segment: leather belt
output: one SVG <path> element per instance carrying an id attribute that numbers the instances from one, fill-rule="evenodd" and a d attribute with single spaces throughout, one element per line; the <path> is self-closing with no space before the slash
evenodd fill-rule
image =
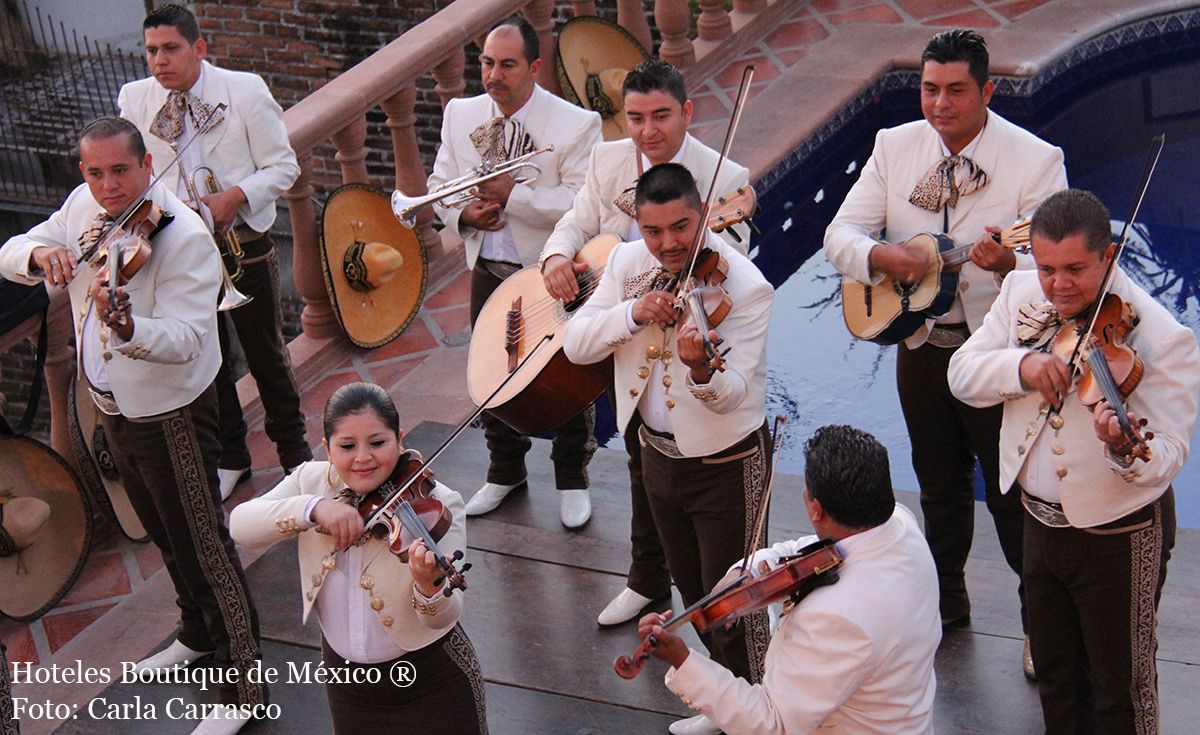
<path id="1" fill-rule="evenodd" d="M 1022 489 L 1021 494 L 1022 503 L 1026 510 L 1037 520 L 1044 525 L 1053 528 L 1061 528 L 1071 526 L 1060 504 L 1042 500 L 1031 495 Z"/>
<path id="2" fill-rule="evenodd" d="M 927 342 L 936 347 L 947 349 L 955 349 L 961 346 L 970 336 L 969 327 L 964 323 L 952 323 L 950 324 L 935 324 L 928 334 Z"/>
<path id="3" fill-rule="evenodd" d="M 103 413 L 110 416 L 117 416 L 122 414 L 115 398 L 114 394 L 109 391 L 102 391 L 93 387 L 89 383 L 87 387 L 93 401 L 99 410 Z"/>
<path id="4" fill-rule="evenodd" d="M 493 276 L 500 280 L 504 280 L 523 268 L 520 264 L 503 261 L 493 260 L 481 257 L 477 257 L 477 267 L 481 266 Z"/>
<path id="5" fill-rule="evenodd" d="M 674 459 L 684 459 L 685 457 L 679 450 L 673 435 L 654 431 L 644 424 L 639 427 L 639 437 L 643 446 L 649 446 L 665 456 Z"/>

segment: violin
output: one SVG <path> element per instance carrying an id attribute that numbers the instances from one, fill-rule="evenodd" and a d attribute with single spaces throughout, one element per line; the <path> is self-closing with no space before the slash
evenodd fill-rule
<path id="1" fill-rule="evenodd" d="M 1124 402 L 1140 383 L 1145 371 L 1145 365 L 1134 349 L 1126 344 L 1127 335 L 1139 323 L 1132 306 L 1110 291 L 1100 303 L 1091 332 L 1079 347 L 1081 363 L 1077 388 L 1077 395 L 1082 404 L 1090 408 L 1103 399 L 1113 408 L 1122 431 L 1133 447 L 1132 456 L 1148 462 L 1152 455 L 1147 442 L 1154 437 L 1153 432 L 1141 433 L 1139 429 L 1147 424 L 1147 419 L 1141 419 L 1136 425 L 1130 422 L 1123 408 Z M 1071 324 L 1074 328 L 1063 328 L 1055 338 L 1054 353 L 1066 362 L 1088 324 L 1075 319 Z"/>
<path id="2" fill-rule="evenodd" d="M 717 589 L 669 621 L 662 629 L 671 631 L 689 622 L 701 633 L 732 623 L 775 602 L 791 598 L 797 602 L 816 588 L 838 581 L 836 571 L 842 563 L 842 558 L 831 540 L 820 540 L 801 549 L 797 554 L 781 559 L 782 565 L 770 570 L 765 561 L 758 565 L 760 575 L 756 578 L 745 569 L 732 582 Z M 652 633 L 638 647 L 632 656 L 618 656 L 613 665 L 615 672 L 624 679 L 633 679 L 640 673 L 657 642 Z"/>
<path id="3" fill-rule="evenodd" d="M 679 324 L 686 323 L 688 318 L 695 324 L 712 368 L 717 371 L 725 370 L 725 357 L 730 348 L 717 352 L 722 340 L 713 341 L 710 334 L 728 316 L 733 306 L 733 300 L 721 284 L 726 280 L 729 266 L 728 261 L 713 249 L 705 248 L 698 253 L 692 277 L 683 289 L 677 303 L 686 307 Z"/>
<path id="4" fill-rule="evenodd" d="M 369 537 L 385 539 L 389 549 L 404 563 L 408 563 L 408 549 L 415 539 L 421 539 L 428 550 L 434 553 L 437 564 L 445 574 L 434 582 L 440 586 L 445 581 L 442 593 L 449 598 L 455 589 L 467 589 L 464 573 L 472 567 L 470 563 L 464 564 L 460 570 L 454 564 L 463 558 L 463 551 L 457 550 L 448 558 L 436 544 L 450 528 L 453 520 L 452 515 L 442 502 L 432 495 L 436 482 L 433 474 L 417 450 L 407 450 L 400 458 L 389 480 L 361 498 L 357 508 L 365 526 L 359 544 Z"/>

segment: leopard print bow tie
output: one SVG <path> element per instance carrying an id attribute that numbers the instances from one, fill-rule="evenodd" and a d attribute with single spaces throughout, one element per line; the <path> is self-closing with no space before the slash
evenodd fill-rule
<path id="1" fill-rule="evenodd" d="M 911 193 L 908 201 L 918 207 L 931 212 L 940 212 L 946 206 L 953 208 L 957 206 L 960 197 L 972 194 L 984 188 L 989 180 L 988 175 L 968 157 L 960 155 L 946 157 L 928 169 Z"/>

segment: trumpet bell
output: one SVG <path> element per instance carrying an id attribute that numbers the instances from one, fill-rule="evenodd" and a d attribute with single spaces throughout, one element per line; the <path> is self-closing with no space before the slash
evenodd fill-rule
<path id="1" fill-rule="evenodd" d="M 217 308 L 221 312 L 233 310 L 248 303 L 254 298 L 237 290 L 233 283 L 232 279 L 224 280 L 224 285 L 223 294 Z"/>
<path id="2" fill-rule="evenodd" d="M 416 212 L 423 206 L 436 200 L 437 196 L 409 197 L 399 190 L 394 190 L 390 200 L 393 213 L 399 222 L 408 229 L 413 229 L 416 224 Z"/>

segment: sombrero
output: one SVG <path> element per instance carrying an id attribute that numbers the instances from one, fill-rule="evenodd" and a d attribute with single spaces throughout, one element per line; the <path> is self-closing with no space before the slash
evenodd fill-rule
<path id="1" fill-rule="evenodd" d="M 628 136 L 621 92 L 623 81 L 629 69 L 648 58 L 649 54 L 631 34 L 620 26 L 595 16 L 579 16 L 565 23 L 558 35 L 557 74 L 564 98 L 587 109 L 596 111 L 601 115 L 603 136 L 606 141 L 617 140 Z"/>
<path id="2" fill-rule="evenodd" d="M 57 453 L 27 436 L 0 436 L 0 553 L 0 613 L 21 621 L 33 620 L 52 608 L 61 600 L 80 573 L 90 548 L 92 528 L 91 507 L 75 473 Z"/>
<path id="3" fill-rule="evenodd" d="M 122 479 L 114 461 L 108 438 L 99 420 L 98 410 L 88 391 L 77 389 L 76 377 L 72 376 L 70 384 L 68 422 L 71 444 L 83 486 L 94 508 L 115 524 L 122 534 L 135 543 L 147 541 L 149 537 L 130 502 Z"/>
<path id="4" fill-rule="evenodd" d="M 345 333 L 354 344 L 367 348 L 379 347 L 397 337 L 416 315 L 427 285 L 427 261 L 424 247 L 416 230 L 403 227 L 393 213 L 388 195 L 372 187 L 360 184 L 347 184 L 334 191 L 327 200 L 322 216 L 321 235 L 321 260 L 328 294 L 335 313 Z"/>

